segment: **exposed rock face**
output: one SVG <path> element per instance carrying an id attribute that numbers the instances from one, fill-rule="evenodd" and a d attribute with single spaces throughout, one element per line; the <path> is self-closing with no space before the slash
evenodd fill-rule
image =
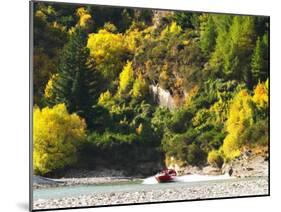
<path id="1" fill-rule="evenodd" d="M 264 176 L 268 176 L 268 155 L 266 154 L 255 154 L 250 151 L 245 151 L 237 158 L 229 163 L 223 165 L 222 170 L 222 174 L 232 172 L 232 176 L 243 178 L 246 177 L 250 177 L 254 176 L 259 177 Z"/>
<path id="2" fill-rule="evenodd" d="M 161 106 L 167 107 L 167 108 L 171 109 L 175 108 L 175 103 L 172 96 L 169 91 L 162 88 L 158 86 L 150 85 L 150 87 L 149 85 L 150 91 L 153 97 L 153 100 Z"/>

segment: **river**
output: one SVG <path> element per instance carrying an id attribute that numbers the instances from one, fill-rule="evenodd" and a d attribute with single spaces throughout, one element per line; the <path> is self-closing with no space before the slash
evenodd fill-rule
<path id="1" fill-rule="evenodd" d="M 158 183 L 154 177 L 149 177 L 141 181 L 137 181 L 132 183 L 128 182 L 124 183 L 105 184 L 87 185 L 78 185 L 57 187 L 47 188 L 33 189 L 33 196 L 34 200 L 43 199 L 52 199 L 50 198 L 56 199 L 66 197 L 75 197 L 81 195 L 85 195 L 99 193 L 124 192 L 132 192 L 141 191 L 156 190 L 161 189 L 172 188 L 180 186 L 186 186 L 191 185 L 193 186 L 204 182 L 213 183 L 224 181 L 235 181 L 240 180 L 233 177 L 230 177 L 227 175 L 211 176 L 201 175 L 188 175 L 176 177 L 174 181 L 170 183 Z"/>

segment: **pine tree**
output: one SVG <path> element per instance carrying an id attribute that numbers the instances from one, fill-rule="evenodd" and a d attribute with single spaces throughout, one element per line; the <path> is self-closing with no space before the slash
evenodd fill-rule
<path id="1" fill-rule="evenodd" d="M 200 47 L 204 54 L 207 55 L 211 55 L 209 54 L 213 51 L 216 41 L 216 28 L 214 24 L 214 22 L 212 16 L 209 16 L 207 21 L 204 24 L 204 26 L 202 26 L 202 30 L 200 34 Z"/>
<path id="2" fill-rule="evenodd" d="M 60 63 L 58 69 L 58 77 L 56 81 L 54 81 L 53 87 L 53 91 L 55 99 L 51 102 L 54 104 L 61 103 L 65 103 L 69 112 L 72 113 L 74 112 L 86 119 L 87 124 L 89 125 L 92 117 L 92 106 L 96 101 L 98 97 L 99 93 L 97 89 L 97 84 L 99 81 L 99 77 L 98 72 L 94 69 L 92 64 L 89 59 L 89 50 L 86 46 L 87 42 L 87 36 L 86 31 L 82 28 L 77 27 L 70 37 L 68 43 L 64 46 L 60 60 Z"/>
<path id="3" fill-rule="evenodd" d="M 256 42 L 256 45 L 252 56 L 251 67 L 253 77 L 254 81 L 254 84 L 257 84 L 259 80 L 264 81 L 267 79 L 268 71 L 268 38 L 266 33 L 261 40 L 261 38 L 259 36 Z"/>
<path id="4" fill-rule="evenodd" d="M 246 16 L 236 16 L 231 19 L 228 17 L 222 17 L 222 20 L 217 19 L 215 15 L 214 19 L 217 27 L 217 31 L 218 35 L 216 41 L 216 46 L 214 52 L 211 57 L 210 62 L 211 69 L 222 73 L 220 74 L 229 79 L 235 79 L 239 81 L 243 81 L 247 83 L 247 85 L 252 85 L 250 67 L 252 50 L 254 47 L 254 41 L 256 36 L 255 32 L 254 17 Z"/>

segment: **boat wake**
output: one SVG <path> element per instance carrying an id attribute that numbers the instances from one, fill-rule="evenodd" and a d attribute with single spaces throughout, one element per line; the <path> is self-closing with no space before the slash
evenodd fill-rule
<path id="1" fill-rule="evenodd" d="M 199 182 L 206 181 L 223 180 L 232 179 L 236 178 L 234 177 L 229 176 L 227 173 L 223 175 L 210 176 L 212 175 L 202 175 L 194 174 L 190 175 L 178 176 L 173 179 L 174 182 Z M 155 178 L 154 175 L 143 180 L 142 184 L 158 184 L 158 182 Z"/>
<path id="2" fill-rule="evenodd" d="M 158 182 L 155 178 L 154 176 L 150 176 L 152 177 L 145 178 L 142 183 L 143 184 L 158 184 Z"/>

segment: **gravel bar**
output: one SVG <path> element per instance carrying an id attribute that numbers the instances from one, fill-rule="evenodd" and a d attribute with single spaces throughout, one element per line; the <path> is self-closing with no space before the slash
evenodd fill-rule
<path id="1" fill-rule="evenodd" d="M 33 209 L 44 209 L 61 208 L 72 207 L 95 206 L 107 205 L 126 204 L 150 202 L 168 201 L 185 200 L 190 200 L 212 198 L 258 195 L 266 195 L 269 193 L 268 188 L 268 180 L 267 176 L 262 178 L 256 178 L 242 179 L 235 181 L 205 182 L 194 184 L 186 184 L 173 188 L 150 190 L 144 190 L 133 192 L 116 192 L 98 193 L 87 195 L 82 195 L 75 197 L 68 197 L 57 199 L 39 199 L 34 201 Z"/>

